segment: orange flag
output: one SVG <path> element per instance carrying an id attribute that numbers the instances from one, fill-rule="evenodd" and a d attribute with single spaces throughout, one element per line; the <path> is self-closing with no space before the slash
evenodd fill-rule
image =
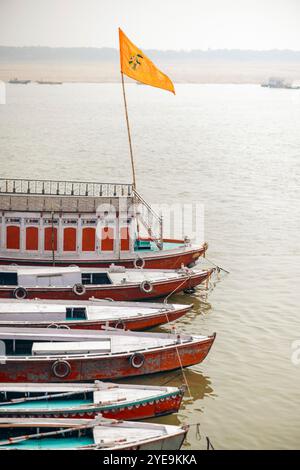
<path id="1" fill-rule="evenodd" d="M 174 85 L 170 79 L 158 69 L 148 57 L 130 41 L 119 27 L 120 60 L 121 68 L 121 72 L 133 79 L 148 85 L 164 89 L 175 93 Z"/>

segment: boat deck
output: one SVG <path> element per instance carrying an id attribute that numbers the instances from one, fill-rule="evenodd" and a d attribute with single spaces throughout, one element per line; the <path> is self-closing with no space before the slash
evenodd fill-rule
<path id="1" fill-rule="evenodd" d="M 146 304 L 136 306 L 132 305 L 129 306 L 117 305 L 113 302 L 102 305 L 100 301 L 98 304 L 94 302 L 78 304 L 45 304 L 32 302 L 32 303 L 27 302 L 21 303 L 4 303 L 0 302 L 0 325 L 3 323 L 7 324 L 11 322 L 20 322 L 21 327 L 23 322 L 42 322 L 44 323 L 62 321 L 96 321 L 100 320 L 103 322 L 115 319 L 115 320 L 132 319 L 143 316 L 148 317 L 163 312 L 177 311 L 183 309 L 189 308 L 192 306 L 180 304 L 175 305 L 171 304 L 157 304 L 153 306 Z M 73 314 L 68 317 L 67 309 L 73 310 Z M 82 315 L 75 315 L 78 308 Z"/>
<path id="2" fill-rule="evenodd" d="M 119 354 L 135 351 L 142 351 L 150 349 L 165 348 L 179 343 L 188 343 L 194 341 L 206 340 L 209 337 L 200 335 L 194 336 L 183 334 L 179 337 L 175 334 L 157 333 L 139 333 L 114 329 L 102 330 L 95 332 L 91 331 L 73 330 L 55 330 L 35 328 L 29 331 L 24 328 L 1 328 L 0 340 L 26 340 L 33 343 L 35 357 L 44 357 L 45 355 L 58 356 L 62 354 L 62 350 L 74 350 L 71 352 L 65 352 L 67 356 L 92 354 L 96 355 Z M 24 355 L 20 352 L 17 356 L 26 359 L 34 356 Z M 13 356 L 7 355 L 6 360 Z"/>

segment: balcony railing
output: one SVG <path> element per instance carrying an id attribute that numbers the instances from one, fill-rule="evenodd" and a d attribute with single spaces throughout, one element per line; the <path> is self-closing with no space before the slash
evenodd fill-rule
<path id="1" fill-rule="evenodd" d="M 6 179 L 0 178 L 0 194 L 9 195 L 25 195 L 54 196 L 95 197 L 132 197 L 139 206 L 139 210 L 136 216 L 146 229 L 148 234 L 155 242 L 160 249 L 162 248 L 162 235 L 163 225 L 162 217 L 158 215 L 134 188 L 132 184 L 83 182 L 71 181 L 38 180 L 22 179 Z"/>
<path id="2" fill-rule="evenodd" d="M 107 197 L 129 197 L 133 195 L 133 189 L 132 184 L 125 184 L 85 182 L 69 181 L 39 180 L 19 179 L 0 179 L 0 194 L 40 195 L 63 196 L 76 196 Z"/>

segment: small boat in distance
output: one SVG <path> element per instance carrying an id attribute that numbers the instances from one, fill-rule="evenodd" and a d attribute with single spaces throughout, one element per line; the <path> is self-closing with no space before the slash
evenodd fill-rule
<path id="1" fill-rule="evenodd" d="M 188 426 L 179 427 L 179 426 L 127 421 L 127 422 L 105 419 L 100 415 L 93 419 L 57 419 L 51 418 L 47 419 L 31 418 L 0 418 L 0 450 L 180 450 L 188 430 Z"/>
<path id="2" fill-rule="evenodd" d="M 119 301 L 140 300 L 162 297 L 174 292 L 178 292 L 186 290 L 189 292 L 202 283 L 209 280 L 215 269 L 202 269 L 201 265 L 197 265 L 190 269 L 185 267 L 177 270 L 131 269 L 113 265 L 109 268 L 81 268 L 77 266 L 63 267 L 0 266 L 0 298 L 15 298 L 19 300 L 27 298 L 32 299 L 37 298 L 41 299 L 88 300 L 92 297 L 99 299 L 110 299 Z"/>
<path id="3" fill-rule="evenodd" d="M 261 86 L 264 87 L 270 88 L 285 89 L 300 89 L 300 86 L 293 85 L 293 84 L 281 78 L 273 78 L 275 77 L 268 79 L 268 82 L 262 83 Z"/>
<path id="4" fill-rule="evenodd" d="M 49 85 L 60 85 L 64 83 L 60 81 L 49 81 L 39 80 L 35 83 Z"/>
<path id="5" fill-rule="evenodd" d="M 0 382 L 40 382 L 84 382 L 94 380 L 108 380 L 138 376 L 173 370 L 201 363 L 206 357 L 214 342 L 216 334 L 208 336 L 194 335 L 180 333 L 159 333 L 133 332 L 110 328 L 106 330 L 97 331 L 42 328 L 9 328 L 1 327 L 0 332 Z"/>
<path id="6" fill-rule="evenodd" d="M 15 78 L 8 81 L 10 82 L 8 83 L 13 84 L 27 84 L 31 82 L 31 80 L 22 80 Z"/>
<path id="7" fill-rule="evenodd" d="M 179 409 L 185 391 L 184 387 L 173 387 L 138 385 L 126 385 L 95 381 L 95 383 L 78 383 L 52 384 L 46 383 L 38 384 L 34 383 L 0 384 L 0 417 L 49 418 L 92 418 L 101 413 L 104 418 L 131 420 L 147 419 L 172 413 L 176 413 Z"/>
<path id="8" fill-rule="evenodd" d="M 26 327 L 31 328 L 36 327 L 41 328 L 46 327 L 61 328 L 90 329 L 94 330 L 101 329 L 108 326 L 122 329 L 137 330 L 142 330 L 164 324 L 175 320 L 183 316 L 192 308 L 192 304 L 182 305 L 178 304 L 134 302 L 114 302 L 107 300 L 72 301 L 49 300 L 45 301 L 41 300 L 12 300 L 2 299 L 0 302 L 0 327 Z"/>

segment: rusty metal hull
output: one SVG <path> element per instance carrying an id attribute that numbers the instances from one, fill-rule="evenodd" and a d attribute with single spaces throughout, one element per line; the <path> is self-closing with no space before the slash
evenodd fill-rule
<path id="1" fill-rule="evenodd" d="M 178 254 L 178 250 L 174 251 L 174 253 L 165 253 L 162 251 L 153 252 L 150 257 L 148 252 L 146 257 L 142 251 L 137 253 L 144 259 L 145 263 L 144 267 L 150 269 L 178 269 L 183 265 L 188 266 L 196 262 L 200 257 L 205 255 L 207 248 L 207 244 L 205 244 L 198 248 L 192 248 L 189 250 L 186 249 Z M 127 268 L 135 268 L 134 263 L 136 259 L 135 254 L 132 258 L 120 259 L 113 258 L 109 260 L 76 258 L 72 259 L 56 259 L 55 264 L 57 267 L 62 266 L 67 266 L 75 264 L 81 267 L 90 267 L 99 268 L 108 267 L 112 264 L 125 266 Z M 17 258 L 4 256 L 6 257 L 0 257 L 0 265 L 10 265 L 13 263 L 24 266 L 28 265 L 39 266 L 52 266 L 54 262 L 50 259 L 34 258 Z"/>
<path id="2" fill-rule="evenodd" d="M 151 292 L 146 293 L 141 290 L 139 283 L 131 283 L 119 285 L 85 285 L 86 290 L 85 293 L 79 296 L 75 294 L 72 287 L 30 287 L 26 288 L 27 292 L 27 298 L 32 299 L 37 298 L 44 299 L 83 300 L 88 300 L 92 297 L 100 299 L 110 298 L 117 301 L 140 300 L 163 297 L 174 291 L 179 292 L 188 288 L 195 287 L 208 279 L 214 270 L 208 270 L 193 273 L 189 276 L 185 275 L 181 276 L 176 279 L 169 278 L 165 280 L 152 282 L 153 288 Z M 0 286 L 0 298 L 13 298 L 13 293 L 16 286 Z"/>
<path id="3" fill-rule="evenodd" d="M 190 341 L 164 347 L 142 350 L 145 359 L 143 365 L 138 368 L 132 366 L 130 360 L 132 356 L 132 352 L 126 352 L 117 354 L 105 355 L 88 355 L 82 356 L 60 355 L 60 359 L 64 359 L 69 363 L 70 369 L 69 373 L 65 378 L 60 379 L 54 375 L 52 367 L 57 358 L 49 356 L 48 357 L 34 356 L 26 357 L 10 356 L 0 363 L 0 382 L 40 382 L 89 381 L 97 379 L 104 380 L 138 376 L 173 370 L 178 368 L 191 366 L 202 362 L 207 355 L 215 339 L 215 334 L 206 338 L 194 338 Z"/>

